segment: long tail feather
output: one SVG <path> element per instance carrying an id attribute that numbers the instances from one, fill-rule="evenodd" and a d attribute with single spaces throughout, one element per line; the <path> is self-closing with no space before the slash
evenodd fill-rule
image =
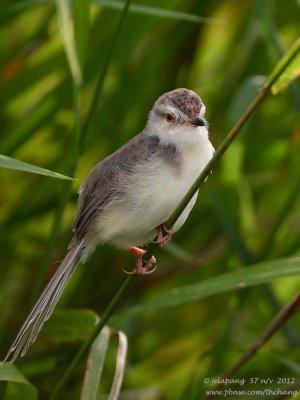
<path id="1" fill-rule="evenodd" d="M 19 332 L 9 350 L 4 360 L 7 362 L 13 362 L 20 356 L 22 357 L 27 351 L 30 346 L 35 340 L 39 333 L 45 321 L 48 320 L 56 305 L 70 277 L 74 271 L 81 258 L 82 252 L 82 242 L 71 247 L 66 256 L 43 291 L 38 300 L 23 324 Z"/>

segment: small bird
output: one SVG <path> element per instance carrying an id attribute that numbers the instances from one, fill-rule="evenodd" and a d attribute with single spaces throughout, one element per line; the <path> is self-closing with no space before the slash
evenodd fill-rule
<path id="1" fill-rule="evenodd" d="M 118 248 L 127 249 L 137 258 L 134 274 L 148 274 L 154 271 L 156 261 L 153 256 L 148 260 L 144 261 L 145 250 L 139 247 L 154 239 L 162 247 L 184 223 L 196 201 L 198 192 L 192 198 L 170 231 L 166 230 L 163 225 L 178 205 L 196 178 L 213 156 L 214 150 L 208 136 L 208 125 L 205 118 L 205 107 L 199 96 L 193 91 L 183 88 L 179 88 L 164 94 L 155 102 L 149 114 L 145 129 L 114 153 L 103 160 L 93 168 L 79 189 L 78 207 L 73 229 L 73 238 L 69 245 L 67 254 L 43 291 L 24 323 L 6 356 L 5 361 L 12 362 L 26 353 L 30 345 L 34 342 L 44 323 L 49 318 L 76 266 L 81 262 L 85 262 L 98 244 L 110 243 Z"/>

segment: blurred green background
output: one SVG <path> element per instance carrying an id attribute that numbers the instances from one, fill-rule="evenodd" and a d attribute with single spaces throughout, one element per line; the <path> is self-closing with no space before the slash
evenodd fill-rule
<path id="1" fill-rule="evenodd" d="M 217 147 L 257 92 L 283 51 L 293 43 L 299 33 L 299 1 L 248 0 L 200 1 L 189 0 L 141 1 L 127 14 L 106 74 L 102 94 L 78 152 L 75 147 L 73 85 L 60 31 L 54 2 L 38 1 L 3 1 L 0 10 L 0 90 L 0 112 L 1 128 L 0 153 L 77 178 L 72 185 L 68 202 L 68 182 L 38 175 L 0 169 L 0 255 L 0 352 L 4 354 L 37 294 L 63 257 L 69 240 L 79 184 L 93 165 L 123 144 L 142 129 L 154 100 L 165 91 L 183 86 L 195 90 L 206 104 L 212 143 Z M 200 191 L 199 199 L 188 221 L 167 248 L 156 252 L 160 264 L 157 272 L 136 282 L 110 325 L 125 332 L 130 343 L 121 399 L 155 400 L 200 399 L 204 392 L 203 377 L 221 376 L 258 336 L 279 309 L 295 295 L 300 283 L 299 277 L 279 278 L 268 285 L 233 291 L 171 308 L 159 307 L 134 314 L 122 312 L 143 301 L 172 289 L 193 283 L 264 260 L 288 257 L 299 254 L 300 236 L 299 172 L 300 128 L 299 122 L 300 86 L 296 83 L 282 94 L 269 98 L 255 113 Z M 78 268 L 66 290 L 56 312 L 24 359 L 17 364 L 21 371 L 38 389 L 41 399 L 47 398 L 78 347 L 90 332 L 96 317 L 91 311 L 65 311 L 86 309 L 101 314 L 124 278 L 123 269 L 130 269 L 133 263 L 131 256 L 107 246 L 98 248 L 87 265 Z M 82 117 L 86 115 L 99 72 L 103 69 L 120 18 L 121 2 L 93 0 L 90 11 L 90 32 L 85 24 L 80 34 L 84 49 L 78 52 L 83 66 Z M 241 377 L 298 377 L 300 368 L 300 319 L 297 315 L 239 373 Z M 84 359 L 63 393 L 63 399 L 79 399 L 86 360 Z M 100 390 L 101 394 L 108 393 L 114 371 L 115 343 L 109 348 Z"/>

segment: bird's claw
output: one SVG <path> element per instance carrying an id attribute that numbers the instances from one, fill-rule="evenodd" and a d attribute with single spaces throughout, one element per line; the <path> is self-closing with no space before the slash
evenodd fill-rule
<path id="1" fill-rule="evenodd" d="M 134 274 L 141 275 L 148 275 L 152 274 L 155 271 L 157 267 L 156 262 L 156 258 L 152 255 L 150 259 L 146 261 L 145 261 L 141 258 L 137 260 L 136 267 L 133 271 L 122 270 L 127 274 L 132 275 Z"/>
<path id="2" fill-rule="evenodd" d="M 142 263 L 142 265 L 138 265 L 138 262 L 135 271 L 138 274 L 143 275 L 147 275 L 151 274 L 155 271 L 157 267 L 156 262 L 156 258 L 152 255 L 150 259 Z"/>
<path id="3" fill-rule="evenodd" d="M 159 245 L 160 247 L 164 247 L 171 239 L 173 234 L 174 233 L 172 228 L 170 229 L 168 229 L 162 224 L 156 228 L 157 232 L 157 234 L 156 239 L 151 243 L 155 243 Z"/>

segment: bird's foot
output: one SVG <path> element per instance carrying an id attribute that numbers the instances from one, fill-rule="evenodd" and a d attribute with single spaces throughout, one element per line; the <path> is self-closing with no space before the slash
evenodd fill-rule
<path id="1" fill-rule="evenodd" d="M 145 275 L 149 275 L 156 271 L 157 266 L 156 263 L 156 258 L 152 255 L 149 259 L 145 261 L 141 258 L 138 258 L 137 260 L 135 272 L 136 274 Z"/>
<path id="2" fill-rule="evenodd" d="M 160 247 L 164 247 L 171 239 L 174 232 L 172 228 L 170 229 L 168 229 L 162 224 L 156 228 L 157 234 L 156 239 L 151 243 L 157 243 Z"/>
<path id="3" fill-rule="evenodd" d="M 130 247 L 130 252 L 137 257 L 136 268 L 132 271 L 128 271 L 124 270 L 125 273 L 130 274 L 148 275 L 153 273 L 156 269 L 157 268 L 156 263 L 156 258 L 152 255 L 150 259 L 145 261 L 143 258 L 146 252 L 146 251 L 138 247 L 132 246 L 134 247 Z"/>

